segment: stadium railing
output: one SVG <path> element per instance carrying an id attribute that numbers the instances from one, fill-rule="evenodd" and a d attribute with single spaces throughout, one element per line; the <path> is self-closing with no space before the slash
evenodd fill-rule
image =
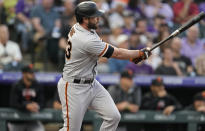
<path id="1" fill-rule="evenodd" d="M 200 124 L 205 122 L 205 114 L 199 112 L 187 111 L 178 111 L 168 116 L 164 115 L 160 112 L 152 111 L 140 111 L 136 113 L 122 113 L 121 116 L 121 122 L 143 123 L 158 123 L 163 124 L 161 123 L 178 124 L 187 124 L 187 131 L 197 131 L 197 124 Z M 39 120 L 43 122 L 55 122 L 62 123 L 63 121 L 62 114 L 60 110 L 49 109 L 43 109 L 41 112 L 37 113 L 29 113 L 21 112 L 17 110 L 9 108 L 0 108 L 0 125 L 1 131 L 7 131 L 7 122 L 12 121 L 26 121 Z M 91 122 L 93 126 L 94 131 L 98 131 L 102 121 L 98 114 L 92 111 L 88 111 L 85 115 L 84 120 L 84 122 Z"/>
<path id="2" fill-rule="evenodd" d="M 205 77 L 185 77 L 167 76 L 163 76 L 163 79 L 166 86 L 171 87 L 205 87 Z M 58 80 L 59 80 L 62 75 L 63 74 L 57 73 L 36 73 L 35 72 L 36 78 L 41 84 L 52 85 L 57 85 Z M 96 78 L 101 84 L 105 85 L 109 85 L 118 84 L 119 82 L 119 78 L 120 76 L 116 74 L 98 74 Z M 2 72 L 4 73 L 0 73 L 0 83 L 6 84 L 10 84 L 16 81 L 21 78 L 21 73 L 19 72 Z M 134 78 L 134 82 L 139 85 L 142 86 L 149 86 L 152 80 L 152 79 L 156 77 L 156 75 L 136 75 Z"/>

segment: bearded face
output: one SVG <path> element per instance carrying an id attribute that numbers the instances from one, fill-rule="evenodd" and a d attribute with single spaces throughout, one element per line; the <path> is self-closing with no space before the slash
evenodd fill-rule
<path id="1" fill-rule="evenodd" d="M 92 18 L 88 18 L 88 23 L 87 27 L 90 29 L 97 29 L 98 28 L 99 18 L 97 17 L 90 17 Z"/>
<path id="2" fill-rule="evenodd" d="M 97 29 L 97 25 L 93 23 L 89 22 L 88 24 L 88 28 L 91 29 Z"/>

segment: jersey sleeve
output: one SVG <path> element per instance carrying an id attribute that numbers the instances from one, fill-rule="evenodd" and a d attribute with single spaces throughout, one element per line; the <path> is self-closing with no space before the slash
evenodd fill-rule
<path id="1" fill-rule="evenodd" d="M 99 57 L 105 57 L 110 58 L 112 55 L 114 51 L 114 48 L 110 45 L 109 44 L 99 40 L 99 42 L 97 39 L 96 41 L 92 41 L 86 44 L 86 49 L 89 53 L 97 55 Z"/>

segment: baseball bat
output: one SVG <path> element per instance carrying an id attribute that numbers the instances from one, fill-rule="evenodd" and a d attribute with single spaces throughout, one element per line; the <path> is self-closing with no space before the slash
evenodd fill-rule
<path id="1" fill-rule="evenodd" d="M 170 35 L 165 39 L 155 44 L 150 50 L 151 51 L 158 47 L 164 43 L 171 39 L 182 32 L 186 30 L 190 27 L 198 22 L 205 17 L 205 13 L 203 12 L 202 12 L 190 20 L 186 23 L 176 30 Z"/>

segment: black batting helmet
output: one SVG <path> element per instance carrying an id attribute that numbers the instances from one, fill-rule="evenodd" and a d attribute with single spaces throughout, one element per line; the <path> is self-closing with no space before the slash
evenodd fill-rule
<path id="1" fill-rule="evenodd" d="M 97 7 L 96 3 L 91 1 L 87 1 L 79 3 L 75 9 L 75 14 L 77 22 L 82 23 L 82 18 L 85 17 L 98 17 L 103 15 L 103 12 L 98 10 Z"/>

